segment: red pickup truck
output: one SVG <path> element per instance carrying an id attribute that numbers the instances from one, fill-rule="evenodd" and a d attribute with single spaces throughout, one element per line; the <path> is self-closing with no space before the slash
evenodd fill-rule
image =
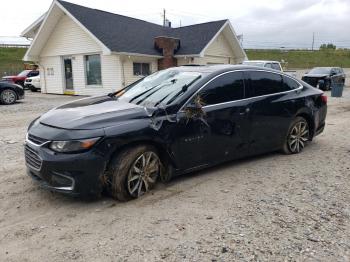
<path id="1" fill-rule="evenodd" d="M 4 81 L 20 85 L 23 87 L 24 86 L 24 82 L 27 77 L 31 77 L 39 75 L 39 71 L 35 70 L 25 70 L 15 76 L 6 76 L 2 78 L 2 81 Z"/>

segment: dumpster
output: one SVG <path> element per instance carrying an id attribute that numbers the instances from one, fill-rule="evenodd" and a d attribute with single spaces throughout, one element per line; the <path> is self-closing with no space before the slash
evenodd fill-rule
<path id="1" fill-rule="evenodd" d="M 344 87 L 344 83 L 334 83 L 333 81 L 332 85 L 331 94 L 332 97 L 342 97 L 342 95 Z"/>

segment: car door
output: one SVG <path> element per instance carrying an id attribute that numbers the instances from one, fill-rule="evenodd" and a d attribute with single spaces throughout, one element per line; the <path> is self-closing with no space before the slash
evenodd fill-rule
<path id="1" fill-rule="evenodd" d="M 265 152 L 280 148 L 296 110 L 297 96 L 291 89 L 295 89 L 300 86 L 297 82 L 286 76 L 282 76 L 281 74 L 267 71 L 248 71 L 249 85 L 247 91 L 247 96 L 251 98 L 251 117 L 252 121 L 250 142 L 251 146 L 251 152 L 258 153 Z M 290 85 L 287 83 L 288 79 L 292 81 Z"/>
<path id="2" fill-rule="evenodd" d="M 245 87 L 244 74 L 241 72 L 228 72 L 213 79 L 209 82 L 193 97 L 179 114 L 177 130 L 178 138 L 176 158 L 183 168 L 189 168 L 197 166 L 208 165 L 245 155 L 248 151 L 249 125 L 249 101 L 245 100 Z M 199 100 L 202 105 L 201 110 L 197 112 L 193 113 L 193 105 L 198 103 Z"/>

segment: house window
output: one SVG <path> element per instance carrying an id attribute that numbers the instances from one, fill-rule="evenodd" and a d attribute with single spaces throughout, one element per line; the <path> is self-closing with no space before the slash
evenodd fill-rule
<path id="1" fill-rule="evenodd" d="M 100 55 L 87 55 L 86 54 L 85 59 L 86 80 L 87 85 L 100 85 L 102 84 L 101 75 L 101 66 Z"/>
<path id="2" fill-rule="evenodd" d="M 150 75 L 150 64 L 148 63 L 133 63 L 133 74 L 137 76 L 145 76 Z"/>

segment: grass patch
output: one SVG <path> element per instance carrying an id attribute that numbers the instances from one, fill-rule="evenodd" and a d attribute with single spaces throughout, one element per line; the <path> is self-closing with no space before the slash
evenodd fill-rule
<path id="1" fill-rule="evenodd" d="M 315 51 L 297 50 L 286 51 L 280 50 L 258 50 L 248 49 L 246 51 L 247 55 L 250 60 L 272 60 L 281 61 L 283 60 L 287 62 L 286 67 L 289 69 L 299 69 L 316 67 L 321 66 L 336 66 L 346 68 L 350 68 L 350 50 L 319 50 Z"/>
<path id="2" fill-rule="evenodd" d="M 1 77 L 5 75 L 13 75 L 17 74 L 24 69 L 24 64 L 22 60 L 27 49 L 25 48 L 5 48 L 1 47 L 0 50 L 0 77 Z"/>

